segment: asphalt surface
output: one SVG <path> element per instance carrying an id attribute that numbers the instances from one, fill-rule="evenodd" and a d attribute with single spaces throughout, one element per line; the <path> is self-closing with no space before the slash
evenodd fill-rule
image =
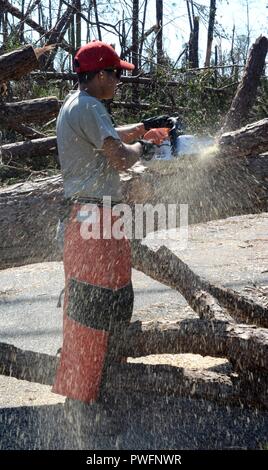
<path id="1" fill-rule="evenodd" d="M 1 326 L 0 341 L 12 344 L 21 348 L 55 355 L 62 342 L 62 308 L 57 308 L 60 293 L 64 286 L 63 263 L 52 262 L 25 266 L 17 268 L 8 269 L 0 272 L 0 322 Z M 133 319 L 137 319 L 136 312 L 149 306 L 159 304 L 159 319 L 166 313 L 168 305 L 172 303 L 186 305 L 183 297 L 173 290 L 166 287 L 157 282 L 152 280 L 143 274 L 133 270 L 133 283 L 135 291 L 135 301 Z M 147 320 L 151 316 L 147 313 Z"/>

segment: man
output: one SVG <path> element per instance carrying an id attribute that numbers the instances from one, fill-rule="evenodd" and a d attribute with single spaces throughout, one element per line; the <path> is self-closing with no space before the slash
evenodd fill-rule
<path id="1" fill-rule="evenodd" d="M 131 317 L 133 304 L 133 293 L 131 281 L 131 262 L 129 241 L 124 237 L 120 240 L 106 234 L 103 227 L 105 221 L 110 218 L 114 222 L 110 207 L 103 204 L 103 197 L 109 196 L 113 205 L 121 201 L 119 172 L 128 169 L 141 158 L 151 159 L 154 153 L 154 144 L 144 141 L 132 142 L 141 138 L 148 128 L 169 126 L 168 117 L 152 118 L 140 123 L 115 129 L 101 100 L 113 99 L 122 71 L 135 69 L 133 65 L 120 59 L 112 47 L 100 41 L 94 41 L 80 48 L 75 57 L 74 65 L 79 81 L 79 90 L 72 93 L 66 100 L 60 112 L 57 122 L 57 136 L 59 156 L 63 178 L 65 196 L 71 203 L 71 211 L 65 228 L 64 247 L 65 292 L 64 307 L 64 329 L 62 350 L 53 391 L 69 398 L 70 409 L 93 410 L 89 405 L 102 403 L 106 376 L 111 362 L 122 359 L 118 356 L 117 345 L 113 341 L 113 336 L 122 337 Z M 99 237 L 93 238 L 81 235 L 81 227 L 86 218 L 91 228 L 98 222 L 100 229 Z"/>

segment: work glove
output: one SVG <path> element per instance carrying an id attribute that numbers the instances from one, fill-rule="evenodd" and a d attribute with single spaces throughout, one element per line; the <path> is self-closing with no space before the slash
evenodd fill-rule
<path id="1" fill-rule="evenodd" d="M 142 154 L 140 158 L 145 160 L 147 161 L 151 160 L 154 156 L 156 152 L 156 145 L 149 141 L 145 140 L 138 140 L 138 141 L 142 146 Z"/>
<path id="2" fill-rule="evenodd" d="M 170 117 L 167 115 L 161 115 L 163 116 L 159 116 L 146 119 L 142 121 L 142 122 L 144 126 L 145 130 L 149 130 L 153 128 L 167 128 L 171 129 L 171 128 L 175 127 L 178 120 L 179 119 L 174 117 Z"/>

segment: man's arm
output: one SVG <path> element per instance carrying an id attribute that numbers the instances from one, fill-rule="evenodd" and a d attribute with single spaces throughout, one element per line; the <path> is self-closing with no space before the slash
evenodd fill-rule
<path id="1" fill-rule="evenodd" d="M 131 124 L 115 128 L 119 136 L 123 143 L 128 144 L 142 137 L 146 131 L 144 126 L 142 122 L 141 123 Z"/>
<path id="2" fill-rule="evenodd" d="M 131 145 L 122 142 L 111 137 L 105 139 L 101 150 L 105 156 L 109 161 L 112 167 L 119 171 L 125 171 L 136 163 L 142 155 L 143 151 L 142 145 L 138 142 Z"/>

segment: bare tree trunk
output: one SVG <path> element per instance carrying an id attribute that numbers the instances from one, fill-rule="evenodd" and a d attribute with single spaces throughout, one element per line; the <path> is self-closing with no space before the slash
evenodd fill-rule
<path id="1" fill-rule="evenodd" d="M 22 21 L 19 27 L 19 35 L 20 41 L 23 45 L 24 41 L 24 21 Z M 25 14 L 25 0 L 21 0 L 21 12 L 24 17 Z"/>
<path id="2" fill-rule="evenodd" d="M 97 2 L 96 0 L 92 0 L 94 12 L 95 14 L 95 18 L 98 34 L 98 38 L 101 42 L 102 40 L 101 27 L 99 21 L 98 13 Z"/>
<path id="3" fill-rule="evenodd" d="M 76 15 L 76 49 L 80 48 L 81 46 L 81 14 L 80 16 L 81 10 L 81 0 L 77 0 L 76 5 L 77 10 Z"/>
<path id="4" fill-rule="evenodd" d="M 190 31 L 191 33 L 193 29 L 193 25 L 191 13 L 190 9 L 189 0 L 186 0 L 187 10 L 189 23 Z"/>
<path id="5" fill-rule="evenodd" d="M 48 7 L 49 11 L 48 22 L 48 29 L 50 30 L 52 27 L 52 0 L 49 0 Z"/>
<path id="6" fill-rule="evenodd" d="M 216 12 L 216 0 L 210 0 L 210 8 L 209 19 L 208 30 L 207 45 L 205 63 L 205 67 L 209 67 L 210 65 L 212 46 L 215 20 Z"/>
<path id="7" fill-rule="evenodd" d="M 163 60 L 163 0 L 156 0 L 156 16 L 157 34 L 156 38 L 157 50 L 157 64 L 161 64 Z"/>
<path id="8" fill-rule="evenodd" d="M 268 48 L 268 40 L 265 36 L 260 36 L 253 45 L 250 51 L 246 66 L 245 71 L 240 84 L 239 85 L 235 96 L 232 102 L 231 107 L 225 118 L 225 121 L 219 134 L 229 131 L 235 130 L 242 126 L 247 120 L 249 112 L 254 104 L 261 76 L 264 70 L 265 60 Z"/>
<path id="9" fill-rule="evenodd" d="M 145 25 L 146 19 L 147 10 L 148 0 L 145 0 L 144 4 L 143 17 L 141 31 L 141 39 L 139 49 L 139 69 L 141 66 L 141 61 L 143 48 L 144 40 Z"/>
<path id="10" fill-rule="evenodd" d="M 139 55 L 138 57 L 139 49 L 139 0 L 133 0 L 133 4 L 132 25 L 132 62 L 135 66 L 135 69 L 133 71 L 133 75 L 137 75 L 139 71 Z M 138 84 L 133 84 L 132 89 L 132 101 L 135 102 L 139 101 L 139 88 Z"/>
<path id="11" fill-rule="evenodd" d="M 89 5 L 88 8 L 88 14 L 87 16 L 88 20 L 87 24 L 86 28 L 87 26 L 86 39 L 86 43 L 87 43 L 91 40 L 90 27 L 91 13 L 91 9 Z"/>
<path id="12" fill-rule="evenodd" d="M 234 52 L 234 46 L 235 30 L 235 23 L 233 26 L 232 33 L 231 48 L 230 53 L 230 57 L 233 65 L 235 65 Z"/>
<path id="13" fill-rule="evenodd" d="M 193 21 L 193 29 L 190 35 L 189 48 L 189 64 L 190 68 L 198 68 L 199 66 L 198 48 L 199 34 L 199 18 L 194 16 Z"/>

